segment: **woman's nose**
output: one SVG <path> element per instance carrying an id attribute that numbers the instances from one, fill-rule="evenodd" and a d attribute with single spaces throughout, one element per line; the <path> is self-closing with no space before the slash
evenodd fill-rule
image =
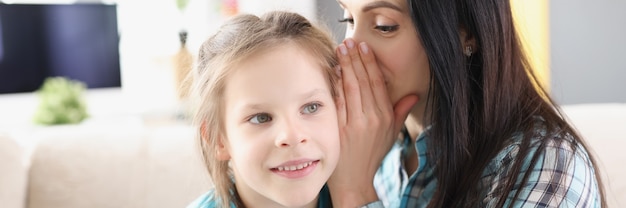
<path id="1" fill-rule="evenodd" d="M 351 39 L 356 43 L 364 42 L 365 40 L 363 34 L 364 36 L 364 33 L 358 30 L 361 28 L 358 28 L 355 24 L 354 28 L 348 28 L 346 31 L 345 39 Z"/>
<path id="2" fill-rule="evenodd" d="M 347 28 L 345 33 L 345 37 L 346 39 L 349 38 L 353 38 L 354 34 L 354 31 L 356 30 L 349 28 Z"/>

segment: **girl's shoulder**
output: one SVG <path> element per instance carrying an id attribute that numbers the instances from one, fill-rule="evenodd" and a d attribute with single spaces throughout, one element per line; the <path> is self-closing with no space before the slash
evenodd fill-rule
<path id="1" fill-rule="evenodd" d="M 217 198 L 216 200 L 213 188 L 206 193 L 202 195 L 196 199 L 185 208 L 214 208 L 218 207 Z"/>
<path id="2" fill-rule="evenodd" d="M 202 195 L 189 204 L 186 208 L 218 208 L 218 201 L 215 196 L 213 188 L 206 193 Z M 324 185 L 320 191 L 318 202 L 318 207 L 323 208 L 327 208 L 332 207 L 332 202 L 330 196 L 330 192 L 327 186 L 328 185 Z M 235 208 L 234 204 L 231 203 L 230 206 L 231 208 Z"/>

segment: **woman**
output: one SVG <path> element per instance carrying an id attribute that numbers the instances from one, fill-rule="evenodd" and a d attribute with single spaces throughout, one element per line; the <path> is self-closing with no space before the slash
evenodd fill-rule
<path id="1" fill-rule="evenodd" d="M 603 190 L 596 163 L 589 153 L 583 140 L 563 118 L 556 105 L 539 85 L 525 56 L 515 29 L 509 0 L 338 0 L 345 13 L 345 18 L 339 21 L 347 23 L 347 39 L 337 49 L 341 70 L 343 91 L 337 101 L 342 142 L 340 163 L 328 183 L 335 207 L 376 206 L 410 207 L 606 207 Z"/>

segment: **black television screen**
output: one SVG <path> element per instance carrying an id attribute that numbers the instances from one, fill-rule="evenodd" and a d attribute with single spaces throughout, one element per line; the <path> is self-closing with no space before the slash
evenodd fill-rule
<path id="1" fill-rule="evenodd" d="M 46 77 L 61 76 L 84 82 L 90 88 L 117 87 L 121 86 L 119 51 L 119 37 L 117 23 L 116 5 L 96 4 L 0 4 L 0 93 L 32 92 L 40 87 Z"/>

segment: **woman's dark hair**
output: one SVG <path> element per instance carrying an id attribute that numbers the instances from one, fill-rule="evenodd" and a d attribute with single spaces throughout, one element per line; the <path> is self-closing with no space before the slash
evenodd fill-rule
<path id="1" fill-rule="evenodd" d="M 438 188 L 430 202 L 429 207 L 479 207 L 483 201 L 476 190 L 484 169 L 492 159 L 508 145 L 512 144 L 514 133 L 522 133 L 523 137 L 519 145 L 518 153 L 501 185 L 496 207 L 503 207 L 508 196 L 519 196 L 519 192 L 513 190 L 517 180 L 527 183 L 529 172 L 533 169 L 521 170 L 525 158 L 532 157 L 530 168 L 535 165 L 548 144 L 567 145 L 575 152 L 577 148 L 587 147 L 574 129 L 566 122 L 555 103 L 551 99 L 534 76 L 532 68 L 524 54 L 522 46 L 515 28 L 509 0 L 407 0 L 410 15 L 428 56 L 431 73 L 431 86 L 427 109 L 432 110 L 424 120 L 432 125 L 429 135 L 433 139 L 429 141 L 429 161 L 434 165 Z M 459 35 L 461 29 L 476 40 L 476 47 L 470 57 L 465 56 Z M 598 182 L 602 206 L 606 206 L 603 188 L 595 161 L 590 153 L 589 157 L 595 169 L 595 177 Z M 540 136 L 536 129 L 537 121 L 541 121 L 546 134 Z M 532 143 L 532 138 L 540 138 L 538 145 Z M 518 174 L 524 170 L 526 174 Z"/>

